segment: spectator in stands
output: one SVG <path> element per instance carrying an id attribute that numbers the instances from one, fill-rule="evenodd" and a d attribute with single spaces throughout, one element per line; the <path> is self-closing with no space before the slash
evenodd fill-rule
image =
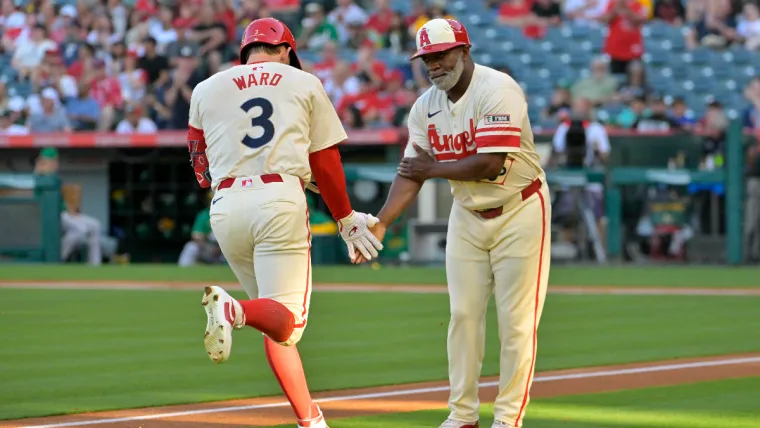
<path id="1" fill-rule="evenodd" d="M 176 69 L 175 69 L 164 93 L 164 98 L 166 106 L 170 108 L 172 112 L 171 129 L 186 129 L 189 118 L 189 104 L 191 97 L 193 88 L 203 81 L 207 76 L 203 71 L 198 69 L 198 59 L 195 53 L 191 47 L 186 46 L 181 49 Z"/>
<path id="2" fill-rule="evenodd" d="M 130 50 L 124 60 L 123 70 L 119 75 L 119 81 L 122 92 L 122 97 L 125 103 L 138 103 L 144 98 L 146 91 L 147 73 L 143 70 L 137 68 L 137 54 L 136 50 Z"/>
<path id="3" fill-rule="evenodd" d="M 78 58 L 72 62 L 66 72 L 78 81 L 83 80 L 85 72 L 92 69 L 95 59 L 95 47 L 87 43 L 82 43 L 78 50 Z"/>
<path id="4" fill-rule="evenodd" d="M 374 41 L 376 45 L 381 45 L 384 37 L 390 30 L 394 16 L 398 16 L 398 13 L 392 10 L 389 5 L 389 0 L 378 0 L 374 2 L 374 12 L 371 13 L 366 23 L 366 29 L 370 39 Z"/>
<path id="5" fill-rule="evenodd" d="M 424 13 L 417 14 L 417 9 L 415 9 L 415 18 L 410 25 L 410 32 L 412 36 L 416 35 L 416 32 L 426 23 L 430 20 L 438 18 L 451 19 L 455 19 L 455 17 L 448 12 L 446 8 L 446 0 L 430 0 L 426 9 L 424 6 L 424 2 L 422 2 Z"/>
<path id="6" fill-rule="evenodd" d="M 662 98 L 658 96 L 653 98 L 651 103 L 649 112 L 638 118 L 634 123 L 632 127 L 639 132 L 665 132 L 680 130 L 680 124 L 669 115 L 667 110 L 667 106 Z"/>
<path id="7" fill-rule="evenodd" d="M 43 24 L 37 24 L 32 28 L 29 38 L 24 41 L 20 41 L 13 54 L 12 61 L 12 65 L 19 73 L 20 79 L 28 78 L 36 67 L 39 66 L 48 50 L 52 50 L 56 48 L 55 43 L 49 39 L 47 30 Z"/>
<path id="8" fill-rule="evenodd" d="M 616 93 L 618 82 L 613 76 L 609 74 L 609 64 L 604 58 L 595 58 L 590 65 L 590 75 L 577 81 L 572 88 L 572 92 L 573 98 L 584 98 L 589 100 L 595 105 L 602 105 L 612 100 Z"/>
<path id="9" fill-rule="evenodd" d="M 694 120 L 693 116 L 689 113 L 687 105 L 684 99 L 680 97 L 676 97 L 673 101 L 671 105 L 671 111 L 670 115 L 679 125 L 681 129 L 688 130 L 692 130 L 696 124 L 696 120 Z"/>
<path id="10" fill-rule="evenodd" d="M 350 41 L 351 33 L 349 26 L 362 26 L 368 21 L 368 15 L 361 7 L 355 4 L 353 0 L 337 0 L 338 6 L 330 12 L 327 17 L 328 21 L 334 25 L 337 29 L 340 42 L 345 46 Z"/>
<path id="11" fill-rule="evenodd" d="M 178 40 L 177 30 L 173 23 L 175 19 L 173 9 L 167 4 L 161 6 L 158 17 L 159 18 L 151 22 L 148 33 L 151 38 L 156 42 L 158 52 L 165 53 L 168 45 Z"/>
<path id="12" fill-rule="evenodd" d="M 71 132 L 71 127 L 66 115 L 65 109 L 60 105 L 58 93 L 52 88 L 46 88 L 41 91 L 41 111 L 32 113 L 29 118 L 28 127 L 31 132 L 41 133 L 64 132 Z"/>
<path id="13" fill-rule="evenodd" d="M 151 91 L 147 92 L 143 100 L 143 102 L 147 114 L 160 130 L 170 129 L 171 124 L 172 110 L 163 102 L 163 91 L 160 90 L 155 92 Z"/>
<path id="14" fill-rule="evenodd" d="M 405 78 L 403 74 L 400 70 L 390 70 L 386 73 L 385 80 L 385 86 L 380 95 L 381 99 L 385 101 L 382 103 L 384 110 L 382 113 L 384 123 L 396 127 L 404 126 L 408 114 L 417 97 L 415 93 L 404 86 L 405 82 Z"/>
<path id="15" fill-rule="evenodd" d="M 572 98 L 570 90 L 570 85 L 566 82 L 558 82 L 552 95 L 549 105 L 542 110 L 542 118 L 545 120 L 557 120 L 562 121 L 568 118 L 571 108 L 571 102 Z"/>
<path id="16" fill-rule="evenodd" d="M 754 77 L 744 90 L 744 97 L 749 102 L 749 106 L 743 111 L 743 126 L 749 130 L 754 131 L 760 129 L 760 77 Z"/>
<path id="17" fill-rule="evenodd" d="M 722 48 L 732 43 L 737 38 L 736 27 L 736 19 L 732 9 L 731 0 L 711 0 L 706 3 L 704 11 L 700 13 L 692 11 L 692 19 L 696 19 L 691 28 L 686 34 L 686 45 L 691 49 L 701 45 L 713 48 Z"/>
<path id="18" fill-rule="evenodd" d="M 79 57 L 80 46 L 84 43 L 84 39 L 82 36 L 82 30 L 81 25 L 78 21 L 73 21 L 65 26 L 66 34 L 59 44 L 59 49 L 66 67 L 70 67 Z"/>
<path id="19" fill-rule="evenodd" d="M 629 62 L 640 59 L 644 51 L 643 36 L 641 30 L 648 17 L 648 13 L 638 0 L 611 0 L 605 13 L 601 18 L 602 22 L 608 24 L 608 32 L 604 46 L 604 52 L 611 58 L 610 67 L 611 73 L 617 75 L 626 75 Z"/>
<path id="20" fill-rule="evenodd" d="M 631 129 L 638 120 L 645 114 L 647 106 L 647 101 L 646 97 L 642 95 L 633 98 L 625 109 L 618 114 L 614 120 L 614 124 L 619 127 L 626 129 Z"/>
<path id="21" fill-rule="evenodd" d="M 7 109 L 2 109 L 0 112 L 0 135 L 27 135 L 30 131 L 24 126 L 13 123 L 13 115 L 11 110 Z"/>
<path id="22" fill-rule="evenodd" d="M 306 4 L 305 11 L 306 15 L 302 22 L 302 27 L 301 32 L 298 37 L 297 46 L 304 46 L 308 49 L 312 49 L 317 50 L 323 47 L 328 41 L 335 42 L 339 41 L 338 31 L 335 25 L 327 21 L 323 7 L 320 3 L 314 2 Z"/>
<path id="23" fill-rule="evenodd" d="M 624 103 L 630 102 L 633 98 L 641 96 L 647 96 L 651 91 L 646 78 L 646 71 L 642 62 L 640 61 L 634 61 L 629 65 L 625 83 L 623 85 L 618 91 L 616 99 Z"/>
<path id="24" fill-rule="evenodd" d="M 35 69 L 32 73 L 31 80 L 33 84 L 33 88 L 37 93 L 41 88 L 48 87 L 53 87 L 61 96 L 64 100 L 77 95 L 77 84 L 75 79 L 66 73 L 66 69 L 63 60 L 58 51 L 48 51 L 48 53 L 40 66 Z"/>
<path id="25" fill-rule="evenodd" d="M 101 50 L 108 51 L 111 45 L 120 41 L 122 36 L 123 35 L 118 34 L 113 31 L 112 23 L 108 15 L 104 14 L 97 17 L 92 31 L 87 36 L 86 41 Z"/>
<path id="26" fill-rule="evenodd" d="M 340 105 L 344 96 L 353 96 L 359 93 L 361 87 L 359 79 L 352 72 L 350 64 L 344 61 L 338 61 L 334 66 L 334 70 L 324 84 L 325 90 L 334 106 Z"/>
<path id="27" fill-rule="evenodd" d="M 750 50 L 756 50 L 760 49 L 760 9 L 758 9 L 758 5 L 753 3 L 745 3 L 742 16 L 741 16 L 737 26 L 737 41 L 743 43 L 744 47 Z"/>
<path id="28" fill-rule="evenodd" d="M 698 129 L 703 135 L 702 142 L 703 140 L 702 150 L 703 160 L 702 167 L 710 170 L 716 167 L 722 166 L 722 159 L 724 152 L 726 135 L 729 123 L 729 120 L 725 112 L 721 103 L 717 101 L 712 101 L 708 105 L 705 115 L 698 124 Z"/>
<path id="29" fill-rule="evenodd" d="M 386 64 L 382 61 L 375 59 L 375 47 L 370 43 L 366 43 L 360 47 L 357 53 L 357 58 L 352 67 L 353 73 L 365 73 L 369 78 L 374 89 L 379 89 L 383 82 L 383 79 L 386 74 Z"/>
<path id="30" fill-rule="evenodd" d="M 362 46 L 371 46 L 373 47 L 377 44 L 369 36 L 365 27 L 364 21 L 360 20 L 357 17 L 352 20 L 345 22 L 344 28 L 347 35 L 347 40 L 344 45 L 348 48 L 353 50 L 358 49 Z"/>
<path id="31" fill-rule="evenodd" d="M 144 40 L 143 45 L 144 55 L 137 60 L 137 67 L 145 71 L 147 76 L 147 84 L 152 87 L 162 87 L 169 79 L 169 60 L 164 56 L 158 54 L 157 47 L 157 41 L 150 36 Z"/>
<path id="32" fill-rule="evenodd" d="M 518 28 L 524 28 L 531 24 L 531 9 L 532 5 L 529 0 L 507 0 L 502 3 L 499 9 L 499 20 L 502 24 Z"/>
<path id="33" fill-rule="evenodd" d="M 563 8 L 562 12 L 566 19 L 570 20 L 577 24 L 593 26 L 599 26 L 599 19 L 604 13 L 606 11 L 609 0 L 565 0 L 563 4 Z"/>
<path id="34" fill-rule="evenodd" d="M 226 49 L 226 44 L 228 41 L 228 32 L 225 24 L 216 17 L 213 6 L 205 2 L 200 8 L 199 13 L 198 22 L 192 29 L 188 35 L 188 39 L 201 45 L 198 51 L 199 57 L 203 58 L 207 64 L 209 74 L 215 74 L 219 69 L 222 63 Z"/>
<path id="35" fill-rule="evenodd" d="M 403 20 L 403 17 L 400 12 L 393 11 L 389 20 L 388 30 L 381 37 L 381 42 L 380 46 L 385 49 L 389 49 L 397 53 L 401 53 L 406 52 L 413 48 L 415 43 L 414 38 L 410 33 Z"/>
<path id="36" fill-rule="evenodd" d="M 97 130 L 105 132 L 112 130 L 118 110 L 122 108 L 123 102 L 122 91 L 118 76 L 109 75 L 106 69 L 105 61 L 98 59 L 93 62 L 93 69 L 89 76 L 86 76 L 84 81 L 91 84 L 90 95 L 97 101 L 100 106 L 100 117 Z"/>
<path id="37" fill-rule="evenodd" d="M 70 123 L 75 131 L 91 131 L 97 129 L 100 118 L 100 106 L 96 100 L 90 95 L 90 84 L 83 82 L 79 84 L 77 96 L 66 101 L 66 109 Z"/>
<path id="38" fill-rule="evenodd" d="M 125 109 L 125 118 L 116 126 L 116 132 L 122 134 L 141 133 L 139 134 L 152 133 L 156 133 L 158 129 L 155 123 L 149 118 L 144 116 L 144 112 L 141 106 L 134 104 L 128 104 Z"/>
<path id="39" fill-rule="evenodd" d="M 559 4 L 553 0 L 535 0 L 531 8 L 531 11 L 534 16 L 534 24 L 544 29 L 550 26 L 556 26 L 561 24 L 561 12 Z"/>
<path id="40" fill-rule="evenodd" d="M 654 6 L 653 17 L 657 19 L 678 27 L 682 26 L 684 24 L 685 14 L 685 9 L 681 0 L 657 0 Z"/>

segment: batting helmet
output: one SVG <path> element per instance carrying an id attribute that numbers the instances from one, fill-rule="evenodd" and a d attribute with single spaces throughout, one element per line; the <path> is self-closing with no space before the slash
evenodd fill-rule
<path id="1" fill-rule="evenodd" d="M 241 40 L 240 57 L 241 64 L 244 64 L 247 60 L 248 51 L 253 44 L 260 43 L 278 46 L 279 45 L 285 45 L 291 48 L 290 55 L 290 65 L 301 70 L 301 65 L 296 53 L 296 42 L 292 33 L 284 23 L 274 18 L 262 18 L 251 22 L 247 27 Z"/>
<path id="2" fill-rule="evenodd" d="M 472 46 L 466 29 L 461 23 L 455 20 L 437 18 L 429 21 L 418 30 L 416 37 L 417 52 L 410 58 L 413 59 L 425 54 L 445 51 L 460 46 Z"/>

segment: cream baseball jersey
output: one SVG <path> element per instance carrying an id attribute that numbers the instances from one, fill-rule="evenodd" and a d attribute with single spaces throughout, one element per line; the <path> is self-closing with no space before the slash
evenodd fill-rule
<path id="1" fill-rule="evenodd" d="M 190 104 L 189 125 L 203 131 L 207 147 L 206 151 L 214 190 L 224 178 L 246 177 L 264 174 L 281 173 L 299 177 L 306 182 L 311 181 L 309 154 L 329 147 L 345 140 L 347 136 L 340 120 L 319 79 L 313 75 L 288 65 L 274 62 L 265 62 L 235 66 L 213 75 L 201 83 L 193 90 Z"/>
<path id="2" fill-rule="evenodd" d="M 526 98 L 518 83 L 508 75 L 488 67 L 476 64 L 471 83 L 463 96 L 455 103 L 451 102 L 444 91 L 432 87 L 417 99 L 408 116 L 409 142 L 405 150 L 405 156 L 410 157 L 417 155 L 411 143 L 416 144 L 442 162 L 459 160 L 478 153 L 507 153 L 503 168 L 498 176 L 476 182 L 450 181 L 453 198 L 466 209 L 475 210 L 494 208 L 507 204 L 511 198 L 520 197 L 520 191 L 537 178 L 546 179 L 536 151 L 528 115 Z"/>

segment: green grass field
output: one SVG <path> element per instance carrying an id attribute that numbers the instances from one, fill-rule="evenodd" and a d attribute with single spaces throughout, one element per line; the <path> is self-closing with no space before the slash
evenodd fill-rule
<path id="1" fill-rule="evenodd" d="M 549 283 L 559 285 L 608 286 L 729 287 L 760 287 L 760 268 L 748 267 L 664 266 L 632 267 L 628 266 L 612 267 L 573 267 L 557 265 L 551 268 Z M 103 266 L 95 269 L 81 265 L 0 265 L 0 280 L 21 280 L 160 281 L 221 282 L 235 282 L 234 276 L 227 266 L 201 266 L 180 269 L 172 265 L 145 265 Z M 414 267 L 408 268 L 381 267 L 376 270 L 366 265 L 356 266 L 315 266 L 313 270 L 313 280 L 318 283 L 383 284 L 445 284 L 445 273 L 443 269 Z"/>
<path id="2" fill-rule="evenodd" d="M 279 388 L 264 359 L 260 335 L 250 329 L 237 332 L 231 361 L 218 367 L 210 363 L 201 343 L 205 321 L 200 291 L 136 290 L 58 290 L 1 288 L 0 322 L 4 347 L 0 347 L 0 419 L 195 402 L 279 394 Z M 543 370 L 760 351 L 759 297 L 728 296 L 549 295 L 542 320 L 537 370 Z M 439 294 L 353 293 L 313 293 L 310 325 L 299 347 L 313 391 L 447 379 L 445 338 L 448 319 L 448 296 Z M 757 378 L 717 383 L 722 394 L 712 401 L 706 398 L 711 390 L 707 383 L 660 389 L 540 400 L 529 406 L 529 427 L 657 427 L 748 426 L 750 419 L 760 420 L 760 408 L 744 405 L 730 393 L 760 396 Z M 555 267 L 550 282 L 562 285 L 760 287 L 760 268 L 581 268 Z M 226 267 L 180 269 L 173 266 L 125 266 L 94 268 L 70 266 L 0 265 L 0 280 L 48 280 L 193 281 L 226 282 L 235 280 Z M 314 282 L 416 284 L 444 284 L 443 270 L 350 267 L 314 268 Z M 435 426 L 446 411 L 399 414 L 331 423 L 331 427 Z M 498 373 L 497 335 L 494 309 L 491 305 L 484 376 Z M 724 415 L 733 425 L 708 425 Z M 646 396 L 660 393 L 664 400 L 647 403 Z M 213 374 L 217 381 L 210 384 L 203 381 Z"/>
<path id="3" fill-rule="evenodd" d="M 742 428 L 756 428 L 760 426 L 757 398 L 760 394 L 760 378 L 746 378 L 657 388 L 653 388 L 536 400 L 530 405 L 524 426 L 532 428 Z M 383 428 L 401 426 L 408 428 L 425 428 L 436 426 L 448 416 L 446 408 L 442 410 L 392 414 L 370 417 L 345 419 L 331 423 L 331 428 Z M 481 413 L 481 426 L 488 427 L 493 419 L 492 406 L 483 406 Z"/>

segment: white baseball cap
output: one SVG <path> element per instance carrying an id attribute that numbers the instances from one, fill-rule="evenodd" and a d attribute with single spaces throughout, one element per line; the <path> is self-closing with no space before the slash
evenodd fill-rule
<path id="1" fill-rule="evenodd" d="M 445 51 L 460 46 L 472 46 L 466 28 L 460 22 L 450 19 L 435 18 L 429 21 L 422 26 L 417 32 L 416 39 L 417 52 L 410 58 L 413 59 L 425 54 Z"/>

